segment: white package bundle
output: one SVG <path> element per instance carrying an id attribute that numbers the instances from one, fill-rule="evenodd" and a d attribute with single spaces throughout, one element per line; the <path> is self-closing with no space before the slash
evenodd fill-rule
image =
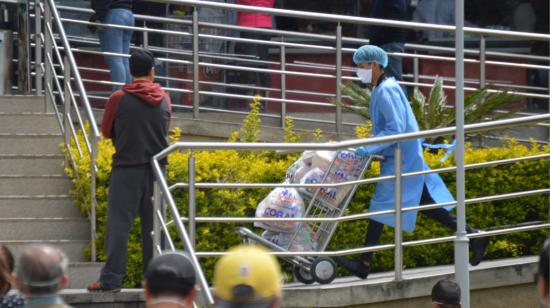
<path id="1" fill-rule="evenodd" d="M 294 233 L 277 232 L 271 231 L 267 231 L 263 232 L 261 236 L 265 239 L 277 245 L 290 251 L 300 252 L 307 251 L 315 251 L 317 247 L 317 243 L 314 238 L 310 228 L 305 225 L 298 229 L 298 232 L 294 238 Z"/>
<path id="2" fill-rule="evenodd" d="M 313 156 L 312 159 L 312 168 L 317 168 L 324 171 L 327 171 L 330 165 L 336 154 L 336 152 L 330 151 L 316 151 Z"/>
<path id="3" fill-rule="evenodd" d="M 356 155 L 354 151 L 348 150 L 338 152 L 334 158 L 334 163 L 328 172 L 323 183 L 323 179 L 325 172 L 320 168 L 313 168 L 303 176 L 301 184 L 317 184 L 322 183 L 326 184 L 333 183 L 339 183 L 358 179 L 360 175 L 362 167 L 362 160 L 360 156 Z M 333 206 L 337 207 L 344 199 L 351 189 L 353 185 L 347 185 L 333 188 L 320 188 L 316 198 L 320 199 Z M 325 154 L 314 156 L 313 166 L 322 166 L 327 161 L 322 158 L 328 158 L 329 156 Z M 309 198 L 312 198 L 318 188 L 306 188 L 299 191 Z"/>
<path id="4" fill-rule="evenodd" d="M 289 183 L 300 183 L 302 178 L 312 167 L 312 163 L 313 157 L 315 152 L 309 151 L 305 151 L 300 158 L 293 163 L 288 169 L 286 174 L 286 178 Z"/>
<path id="5" fill-rule="evenodd" d="M 283 188 L 285 187 L 272 190 L 269 195 L 260 202 L 256 210 L 256 218 L 301 218 L 304 212 L 304 203 L 298 192 L 293 188 Z M 256 222 L 255 226 L 268 230 L 280 232 L 292 232 L 299 226 L 299 222 L 291 221 L 270 221 L 268 222 Z"/>

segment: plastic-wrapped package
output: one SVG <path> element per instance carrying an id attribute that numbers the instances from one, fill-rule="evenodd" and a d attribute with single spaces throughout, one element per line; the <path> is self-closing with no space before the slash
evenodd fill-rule
<path id="1" fill-rule="evenodd" d="M 301 178 L 312 168 L 312 163 L 313 157 L 315 152 L 309 151 L 305 151 L 299 159 L 297 160 L 287 169 L 286 178 L 289 183 L 300 183 Z"/>
<path id="2" fill-rule="evenodd" d="M 301 218 L 304 212 L 304 204 L 303 200 L 295 188 L 289 188 L 280 187 L 271 191 L 270 194 L 259 203 L 256 209 L 256 217 L 261 218 Z M 256 222 L 255 226 L 268 230 L 280 232 L 292 232 L 299 226 L 300 222 L 288 221 L 271 221 L 269 222 Z"/>
<path id="3" fill-rule="evenodd" d="M 317 242 L 314 238 L 310 228 L 306 225 L 302 225 L 298 230 L 295 238 L 293 240 L 294 232 L 290 233 L 269 231 L 264 231 L 261 236 L 265 239 L 273 243 L 290 251 L 302 252 L 305 251 L 315 251 L 317 247 Z"/>
<path id="4" fill-rule="evenodd" d="M 312 165 L 313 168 L 304 175 L 300 182 L 301 184 L 338 183 L 354 180 L 358 179 L 360 175 L 362 158 L 355 154 L 352 150 L 338 151 L 335 157 L 333 156 L 327 166 L 326 163 L 332 152 L 316 152 Z M 344 199 L 353 186 L 347 185 L 333 188 L 320 188 L 317 198 L 318 198 L 333 206 L 337 207 Z M 299 192 L 310 199 L 315 195 L 316 188 L 301 188 Z M 328 171 L 322 169 L 325 165 L 327 169 L 333 159 L 334 162 Z M 325 172 L 328 172 L 325 179 Z"/>
<path id="5" fill-rule="evenodd" d="M 324 171 L 328 170 L 329 167 L 332 161 L 337 153 L 332 151 L 315 151 L 312 160 L 312 168 L 317 168 Z"/>

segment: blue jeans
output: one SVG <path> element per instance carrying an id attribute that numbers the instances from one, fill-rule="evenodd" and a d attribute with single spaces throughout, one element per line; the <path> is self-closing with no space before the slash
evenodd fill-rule
<path id="1" fill-rule="evenodd" d="M 102 51 L 106 52 L 122 54 L 129 54 L 129 49 L 132 32 L 131 30 L 127 30 L 111 28 L 102 28 L 99 33 L 100 42 Z M 111 75 L 112 82 L 129 83 L 133 80 L 132 79 L 129 68 L 129 62 L 128 58 L 124 58 L 117 56 L 105 56 Z M 131 10 L 118 8 L 115 8 L 108 11 L 107 15 L 101 20 L 102 23 L 109 24 L 113 24 L 127 26 L 134 26 L 134 18 Z M 121 86 L 113 86 L 113 90 L 121 89 Z"/>

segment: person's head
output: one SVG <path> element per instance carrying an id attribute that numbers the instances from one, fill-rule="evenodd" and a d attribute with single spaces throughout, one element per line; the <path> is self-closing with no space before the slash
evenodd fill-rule
<path id="1" fill-rule="evenodd" d="M 130 55 L 129 64 L 130 72 L 134 80 L 146 80 L 153 81 L 155 77 L 155 72 L 154 68 L 157 62 L 152 52 L 146 49 L 139 48 L 131 51 Z"/>
<path id="2" fill-rule="evenodd" d="M 540 300 L 543 307 L 550 307 L 550 267 L 550 261 L 549 257 L 550 253 L 550 237 L 545 242 L 542 249 L 539 259 L 539 267 L 537 277 L 537 288 Z"/>
<path id="3" fill-rule="evenodd" d="M 0 296 L 6 294 L 11 289 L 12 283 L 12 275 L 6 262 L 4 258 L 0 258 Z"/>
<path id="4" fill-rule="evenodd" d="M 354 63 L 358 66 L 357 76 L 360 78 L 363 83 L 370 84 L 374 84 L 378 79 L 384 72 L 384 68 L 388 66 L 388 56 L 386 52 L 381 48 L 377 46 L 373 45 L 364 45 L 355 51 L 353 58 Z"/>
<path id="5" fill-rule="evenodd" d="M 144 276 L 144 294 L 146 307 L 166 308 L 171 307 L 193 307 L 193 303 L 196 295 L 196 290 L 195 286 L 196 282 L 195 270 L 191 261 L 183 252 L 167 252 L 152 259 L 148 266 Z"/>
<path id="6" fill-rule="evenodd" d="M 432 301 L 432 308 L 461 308 L 461 293 L 459 285 L 455 282 L 451 280 L 445 279 L 439 281 L 433 286 L 431 295 Z"/>
<path id="7" fill-rule="evenodd" d="M 25 248 L 19 257 L 16 269 L 16 274 L 15 281 L 19 290 L 26 296 L 39 296 L 56 294 L 64 288 L 68 282 L 67 267 L 68 269 L 68 260 L 65 254 L 60 250 L 54 247 L 47 245 L 32 245 Z"/>
<path id="8" fill-rule="evenodd" d="M 0 244 L 0 258 L 3 259 L 10 273 L 13 273 L 15 269 L 15 261 L 14 257 L 12 253 L 8 247 Z"/>
<path id="9" fill-rule="evenodd" d="M 282 279 L 280 267 L 276 259 L 264 249 L 257 246 L 249 245 L 242 245 L 229 250 L 229 254 L 220 258 L 215 267 L 213 285 L 216 302 L 216 307 L 233 308 L 231 307 L 252 308 L 274 308 L 279 307 L 281 299 Z"/>

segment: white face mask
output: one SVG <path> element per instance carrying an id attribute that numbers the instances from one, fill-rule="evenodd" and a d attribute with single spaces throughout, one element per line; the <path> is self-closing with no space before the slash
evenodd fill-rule
<path id="1" fill-rule="evenodd" d="M 369 84 L 372 82 L 372 69 L 368 69 L 358 68 L 356 74 L 360 79 L 362 83 Z"/>

